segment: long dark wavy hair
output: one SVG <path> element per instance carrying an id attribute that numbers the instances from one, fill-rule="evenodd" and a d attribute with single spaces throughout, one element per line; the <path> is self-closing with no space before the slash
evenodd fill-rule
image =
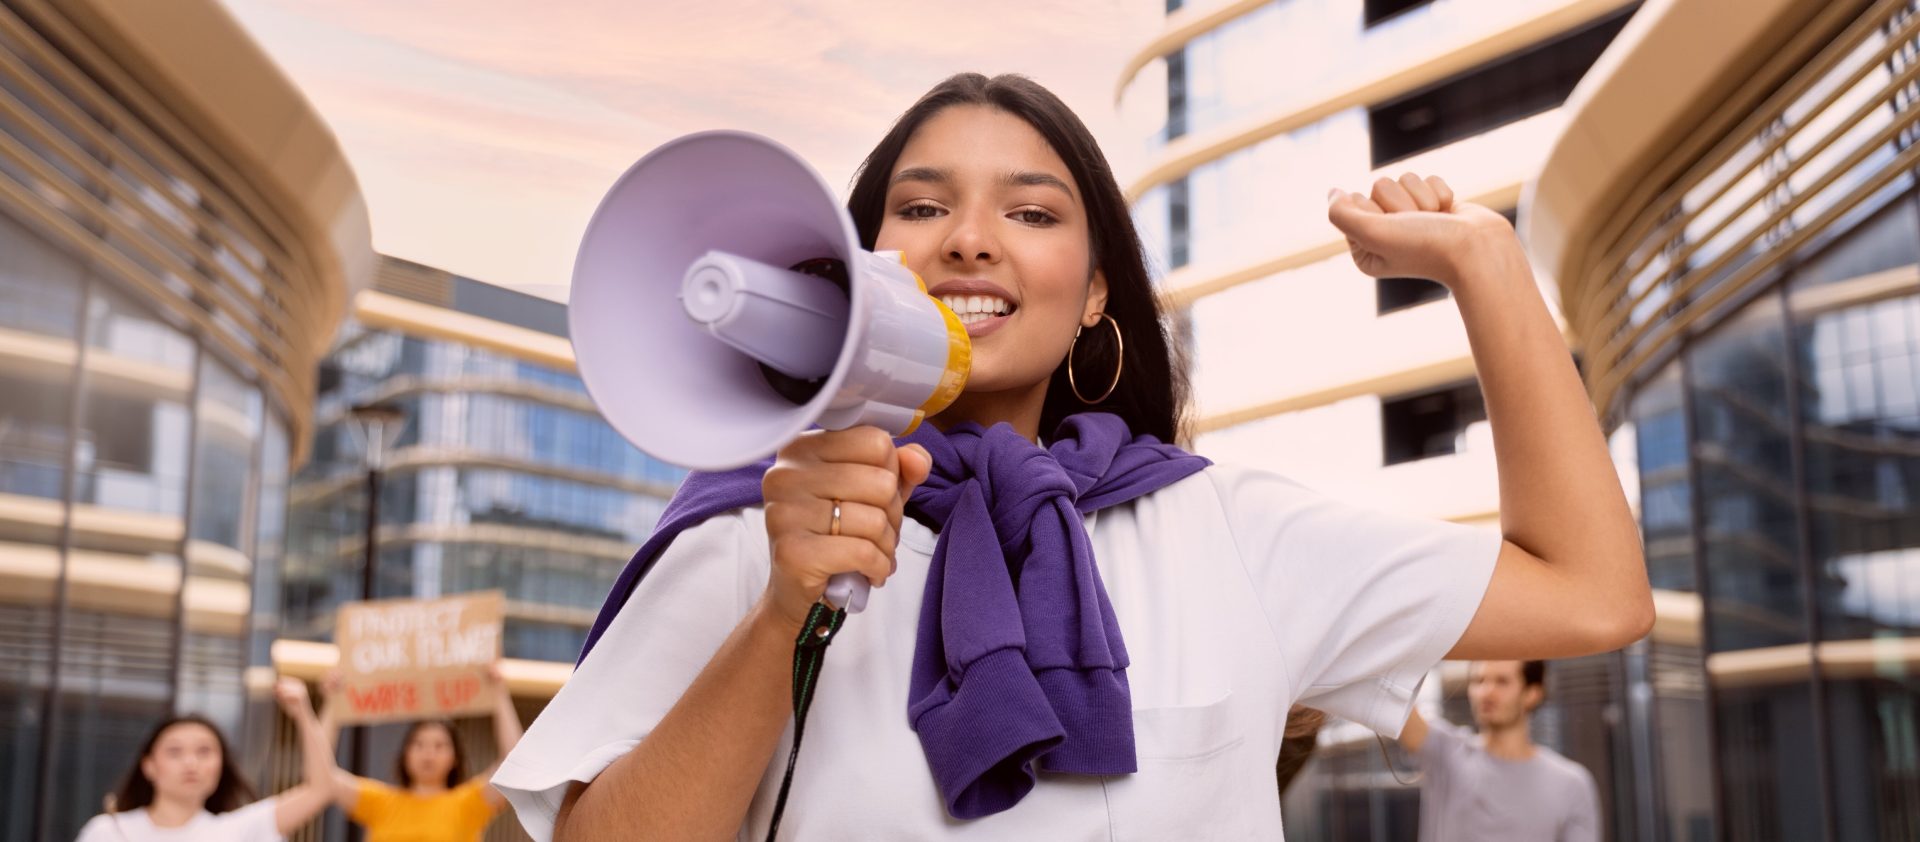
<path id="1" fill-rule="evenodd" d="M 463 744 L 453 722 L 441 719 L 415 721 L 409 726 L 401 742 L 401 748 L 395 759 L 395 779 L 401 788 L 411 788 L 414 784 L 406 765 L 407 748 L 418 732 L 424 728 L 437 727 L 444 729 L 453 748 L 453 761 L 443 785 L 451 790 L 465 781 L 466 759 Z"/>
<path id="2" fill-rule="evenodd" d="M 229 745 L 220 729 L 211 721 L 197 713 L 171 717 L 162 721 L 151 731 L 137 753 L 133 764 L 116 792 L 109 796 L 106 805 L 107 812 L 119 812 L 151 806 L 155 796 L 153 783 L 141 768 L 142 762 L 151 755 L 158 741 L 165 732 L 178 725 L 189 724 L 203 726 L 214 735 L 221 754 L 221 771 L 214 791 L 208 798 L 204 807 L 208 812 L 217 814 L 227 812 L 249 804 L 258 799 L 255 790 L 235 768 Z"/>
<path id="3" fill-rule="evenodd" d="M 1150 434 L 1165 442 L 1176 442 L 1187 398 L 1187 383 L 1164 324 L 1142 252 L 1142 247 L 1123 195 L 1100 148 L 1083 123 L 1057 96 L 1029 78 L 1012 74 L 989 77 L 976 73 L 961 73 L 942 81 L 907 110 L 866 158 L 856 175 L 847 206 L 865 248 L 873 248 L 887 213 L 886 194 L 898 158 L 918 127 L 948 107 L 967 105 L 990 107 L 1022 119 L 1037 131 L 1066 164 L 1087 208 L 1093 269 L 1103 271 L 1109 289 L 1105 312 L 1118 324 L 1124 340 L 1124 371 L 1114 393 L 1093 407 L 1080 403 L 1069 387 L 1066 359 L 1053 372 L 1042 412 L 1040 431 L 1050 435 L 1065 417 L 1085 410 L 1110 412 L 1124 418 L 1134 434 Z M 1103 322 L 1085 331 L 1072 358 L 1086 391 L 1105 387 L 1118 361 L 1112 327 Z"/>

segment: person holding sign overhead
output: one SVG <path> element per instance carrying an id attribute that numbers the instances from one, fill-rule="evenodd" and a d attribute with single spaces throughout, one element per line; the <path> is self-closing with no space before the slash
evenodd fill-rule
<path id="1" fill-rule="evenodd" d="M 498 667 L 505 597 L 498 591 L 482 591 L 429 599 L 387 599 L 344 603 L 339 608 L 334 637 L 340 652 L 339 666 L 322 681 L 326 700 L 323 718 L 324 739 L 332 744 L 341 724 L 410 722 L 394 765 L 394 785 L 341 771 L 334 776 L 333 794 L 351 818 L 367 829 L 367 842 L 475 842 L 505 801 L 485 783 L 493 770 L 468 778 L 467 753 L 451 721 L 455 716 L 491 715 L 501 756 L 514 747 L 522 733 L 521 723 Z"/>
<path id="2" fill-rule="evenodd" d="M 352 820 L 366 828 L 368 842 L 478 842 L 491 820 L 507 802 L 487 783 L 498 763 L 470 777 L 466 773 L 467 754 L 452 722 L 443 718 L 414 721 L 407 730 L 395 762 L 394 785 L 335 768 L 331 781 L 331 794 Z M 486 683 L 492 697 L 492 716 L 499 753 L 503 757 L 519 741 L 523 727 L 497 663 L 486 667 Z M 322 684 L 327 703 L 320 718 L 322 739 L 332 746 L 340 726 L 339 713 L 347 706 L 342 696 L 343 678 L 337 669 Z"/>

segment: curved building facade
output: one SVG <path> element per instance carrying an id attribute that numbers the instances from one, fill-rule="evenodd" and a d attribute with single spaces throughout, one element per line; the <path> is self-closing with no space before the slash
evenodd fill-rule
<path id="1" fill-rule="evenodd" d="M 1632 0 L 1168 0 L 1164 27 L 1125 64 L 1117 92 L 1123 121 L 1144 144 L 1145 167 L 1126 187 L 1159 284 L 1193 364 L 1193 445 L 1212 458 L 1273 470 L 1331 495 L 1408 514 L 1497 528 L 1500 498 L 1492 443 L 1464 327 L 1444 287 L 1418 279 L 1370 280 L 1353 267 L 1344 238 L 1326 221 L 1325 195 L 1331 186 L 1364 192 L 1375 178 L 1410 172 L 1445 175 L 1460 196 L 1511 216 L 1568 120 L 1567 98 L 1637 12 Z M 1401 840 L 1415 835 L 1418 791 L 1396 780 L 1369 731 L 1337 722 L 1322 733 L 1319 758 L 1289 791 L 1283 807 L 1291 840 Z M 1600 713 L 1615 667 L 1603 660 L 1567 663 L 1553 675 L 1555 703 L 1539 717 L 1535 732 L 1548 743 L 1587 762 L 1566 723 Z M 1462 665 L 1449 665 L 1427 683 L 1427 712 L 1467 723 Z"/>
<path id="2" fill-rule="evenodd" d="M 1596 404 L 1637 459 L 1646 554 L 1662 612 L 1652 637 L 1622 654 L 1614 721 L 1584 725 L 1627 774 L 1616 777 L 1615 838 L 1645 840 L 1900 840 L 1920 838 L 1920 392 L 1920 9 L 1910 2 L 1749 2 L 1731 17 L 1719 2 L 1663 0 L 1649 4 L 1577 100 L 1522 216 L 1537 263 L 1555 275 Z"/>
<path id="3" fill-rule="evenodd" d="M 373 267 L 365 207 L 344 156 L 313 110 L 218 4 L 207 0 L 158 4 L 9 0 L 0 3 L 0 654 L 0 840 L 70 840 L 131 762 L 136 745 L 155 721 L 175 711 L 204 712 L 223 727 L 257 777 L 275 724 L 268 648 L 278 629 L 288 476 L 306 448 L 316 369 L 353 289 L 366 284 Z"/>

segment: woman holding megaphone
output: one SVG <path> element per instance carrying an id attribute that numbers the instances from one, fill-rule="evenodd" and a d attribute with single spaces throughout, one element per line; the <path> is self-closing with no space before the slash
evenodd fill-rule
<path id="1" fill-rule="evenodd" d="M 537 840 L 757 838 L 776 826 L 788 839 L 1192 839 L 1280 837 L 1274 767 L 1290 706 L 1302 702 L 1393 735 L 1404 723 L 1419 682 L 1440 658 L 1564 658 L 1616 648 L 1644 634 L 1653 614 L 1636 530 L 1590 405 L 1510 227 L 1498 213 L 1458 200 L 1441 178 L 1380 179 L 1367 194 L 1331 191 L 1327 211 L 1367 275 L 1430 277 L 1453 290 L 1469 335 L 1493 426 L 1503 496 L 1500 533 L 1370 511 L 1334 501 L 1278 476 L 1215 465 L 1176 446 L 1186 391 L 1123 196 L 1089 131 L 1054 95 L 1024 77 L 959 75 L 940 84 L 905 113 L 864 162 L 847 205 L 865 248 L 898 251 L 972 337 L 972 374 L 957 401 L 901 440 L 869 427 L 801 435 L 765 466 L 690 477 L 613 598 L 576 671 L 493 778 Z M 831 577 L 852 571 L 881 588 L 845 633 L 817 607 Z M 837 637 L 831 670 L 796 656 Z"/>

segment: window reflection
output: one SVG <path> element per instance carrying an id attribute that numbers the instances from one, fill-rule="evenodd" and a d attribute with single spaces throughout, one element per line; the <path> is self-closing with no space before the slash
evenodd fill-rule
<path id="1" fill-rule="evenodd" d="M 1807 641 L 1804 588 L 1796 546 L 1796 504 L 1790 458 L 1784 314 L 1778 298 L 1768 296 L 1728 321 L 1689 352 L 1693 397 L 1694 454 L 1701 484 L 1701 539 L 1707 575 L 1709 640 L 1716 652 Z"/>
<path id="2" fill-rule="evenodd" d="M 1920 295 L 1911 290 L 1920 277 L 1920 218 L 1910 194 L 1895 199 L 1806 265 L 1789 291 L 1798 330 L 1794 349 L 1802 375 L 1800 390 L 1805 445 L 1809 545 L 1815 566 L 1821 651 L 1839 838 L 1882 840 L 1910 839 L 1920 832 L 1920 741 L 1913 724 L 1920 719 L 1920 678 L 1911 649 L 1920 625 Z"/>
<path id="3" fill-rule="evenodd" d="M 1692 492 L 1687 463 L 1687 428 L 1678 366 L 1671 366 L 1637 394 L 1631 412 L 1636 434 L 1641 500 L 1641 515 L 1651 584 L 1656 588 L 1689 592 L 1697 589 L 1692 547 Z"/>
<path id="4" fill-rule="evenodd" d="M 73 440 L 70 413 L 83 272 L 81 263 L 11 219 L 0 214 L 0 396 L 0 507 L 0 588 L 27 598 L 0 602 L 0 720 L 0 784 L 0 805 L 32 804 L 39 797 L 40 775 L 36 765 L 45 724 L 43 705 L 53 659 L 54 604 L 52 576 L 60 564 L 55 535 L 44 525 L 49 514 L 57 520 L 61 513 L 66 460 Z M 0 838 L 26 839 L 33 818 L 30 810 L 0 809 Z"/>
<path id="5" fill-rule="evenodd" d="M 89 302 L 82 416 L 79 430 L 76 502 L 111 508 L 178 517 L 184 514 L 189 430 L 188 400 L 194 376 L 194 345 L 186 335 L 106 284 L 97 284 Z"/>
<path id="6" fill-rule="evenodd" d="M 650 534 L 684 471 L 649 458 L 627 443 L 594 411 L 577 376 L 482 349 L 387 331 L 365 331 L 344 343 L 323 375 L 322 413 L 376 396 L 400 406 L 410 420 L 393 451 L 395 467 L 384 475 L 380 517 L 383 532 L 377 591 L 380 596 L 407 596 L 502 588 L 510 601 L 505 647 L 509 656 L 569 662 L 576 656 L 593 613 L 635 546 Z M 287 622 L 300 636 L 325 637 L 336 605 L 358 595 L 360 508 L 364 503 L 359 443 L 337 422 L 318 430 L 312 462 L 295 485 L 287 575 Z"/>
<path id="7" fill-rule="evenodd" d="M 249 585 L 252 572 L 253 466 L 263 411 L 261 394 L 210 353 L 202 354 L 197 392 L 190 531 L 187 547 L 188 576 L 182 600 L 187 612 L 180 662 L 178 707 L 207 714 L 229 734 L 240 734 L 244 701 L 245 640 L 253 593 Z"/>

